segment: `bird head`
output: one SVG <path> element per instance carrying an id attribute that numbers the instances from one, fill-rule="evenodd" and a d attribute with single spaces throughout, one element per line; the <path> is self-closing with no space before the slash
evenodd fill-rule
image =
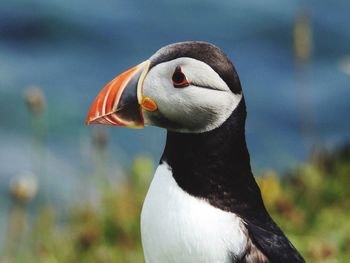
<path id="1" fill-rule="evenodd" d="M 225 54 L 218 48 L 211 44 L 203 42 L 180 42 L 163 47 L 147 60 L 132 68 L 122 73 L 112 80 L 103 88 L 94 101 L 87 116 L 86 124 L 98 124 L 122 126 L 133 128 L 141 128 L 147 125 L 158 126 L 174 132 L 193 133 L 199 133 L 209 131 L 218 127 L 228 118 L 241 102 L 243 97 L 239 78 L 232 64 Z"/>

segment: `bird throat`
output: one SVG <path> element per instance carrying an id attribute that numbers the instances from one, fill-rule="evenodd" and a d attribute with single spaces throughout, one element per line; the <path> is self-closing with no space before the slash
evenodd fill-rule
<path id="1" fill-rule="evenodd" d="M 252 202 L 256 195 L 261 195 L 251 172 L 250 159 L 246 144 L 244 131 L 246 112 L 243 98 L 239 106 L 234 110 L 229 118 L 219 127 L 209 132 L 193 134 L 185 133 L 168 132 L 165 148 L 161 160 L 169 164 L 172 170 L 174 178 L 179 186 L 185 191 L 194 196 L 206 199 L 210 203 L 216 207 L 227 211 L 236 212 L 241 204 Z"/>

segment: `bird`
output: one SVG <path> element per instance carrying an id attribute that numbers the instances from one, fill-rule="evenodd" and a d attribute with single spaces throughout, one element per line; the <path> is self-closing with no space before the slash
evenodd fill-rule
<path id="1" fill-rule="evenodd" d="M 114 78 L 102 89 L 93 102 L 87 116 L 86 123 L 141 128 L 145 126 L 156 126 L 167 130 L 165 147 L 145 198 L 141 212 L 141 239 L 146 263 L 273 263 L 288 262 L 293 263 L 306 262 L 301 255 L 270 216 L 265 207 L 260 190 L 253 176 L 245 137 L 246 105 L 238 73 L 229 58 L 221 49 L 210 43 L 199 41 L 185 41 L 164 46 L 148 59 Z"/>

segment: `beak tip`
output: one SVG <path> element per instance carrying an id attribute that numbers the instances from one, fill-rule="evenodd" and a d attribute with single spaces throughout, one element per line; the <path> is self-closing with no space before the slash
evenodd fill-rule
<path id="1" fill-rule="evenodd" d="M 91 123 L 90 117 L 88 115 L 85 121 L 85 125 L 90 125 Z"/>

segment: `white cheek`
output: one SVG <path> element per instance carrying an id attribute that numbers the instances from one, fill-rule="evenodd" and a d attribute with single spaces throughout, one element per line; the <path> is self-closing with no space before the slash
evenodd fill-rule
<path id="1" fill-rule="evenodd" d="M 181 124 L 182 128 L 173 131 L 188 132 L 193 132 L 198 133 L 208 131 L 218 127 L 230 116 L 241 100 L 242 96 L 241 94 L 234 94 L 230 92 L 218 91 L 194 87 L 187 87 L 181 90 L 170 90 L 160 92 L 153 96 L 157 103 L 161 114 L 173 122 Z"/>
<path id="2" fill-rule="evenodd" d="M 178 117 L 178 121 L 193 123 L 193 128 L 187 132 L 205 132 L 216 128 L 226 121 L 227 119 L 238 105 L 242 97 L 241 94 L 236 95 L 230 92 L 210 90 L 210 89 L 195 88 L 184 93 L 182 97 L 185 97 L 183 104 L 186 107 L 181 107 L 179 112 L 174 114 L 174 118 Z"/>
<path id="3" fill-rule="evenodd" d="M 235 107 L 234 102 L 233 104 L 234 95 L 230 92 L 219 91 L 195 87 L 186 87 L 185 89 L 167 92 L 169 96 L 166 96 L 164 105 L 160 105 L 160 110 L 162 110 L 171 118 L 181 122 L 185 120 L 194 122 L 205 123 L 205 119 L 210 118 L 212 122 L 213 120 L 221 116 L 226 116 L 232 113 Z"/>
<path id="4" fill-rule="evenodd" d="M 153 68 L 149 73 L 144 82 L 143 95 L 151 98 L 158 104 L 158 112 L 154 113 L 147 112 L 145 120 L 146 124 L 153 125 L 147 118 L 148 114 L 160 114 L 169 121 L 179 124 L 179 128 L 174 128 L 171 130 L 182 132 L 191 132 L 198 133 L 208 131 L 220 126 L 232 113 L 242 99 L 242 94 L 234 94 L 216 73 L 208 66 L 203 67 L 204 62 L 198 62 L 200 65 L 189 65 L 188 58 L 184 67 L 184 71 L 187 70 L 188 77 L 196 77 L 200 73 L 204 78 L 196 80 L 196 85 L 203 85 L 203 87 L 191 86 L 180 88 L 175 88 L 172 83 L 171 79 L 174 68 L 176 67 L 173 62 L 165 63 L 159 65 Z M 190 63 L 198 63 L 191 60 Z M 204 87 L 214 87 L 212 89 Z M 207 70 L 207 74 L 204 70 Z M 192 73 L 188 72 L 192 70 Z"/>

